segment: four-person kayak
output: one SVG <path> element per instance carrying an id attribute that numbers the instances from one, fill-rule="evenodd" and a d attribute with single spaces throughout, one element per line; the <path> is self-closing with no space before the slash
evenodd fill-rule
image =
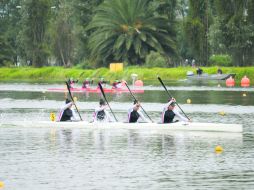
<path id="1" fill-rule="evenodd" d="M 233 124 L 213 123 L 209 123 L 187 122 L 179 122 L 166 124 L 154 123 L 132 123 L 110 122 L 106 122 L 108 123 L 102 122 L 103 123 L 98 122 L 90 123 L 85 121 L 69 122 L 63 122 L 43 121 L 13 121 L 1 125 L 19 126 L 26 127 L 50 127 L 69 128 L 73 128 L 96 129 L 134 129 L 149 130 L 172 131 L 189 131 L 212 132 L 223 132 L 238 133 L 242 133 L 243 129 L 241 124 Z"/>

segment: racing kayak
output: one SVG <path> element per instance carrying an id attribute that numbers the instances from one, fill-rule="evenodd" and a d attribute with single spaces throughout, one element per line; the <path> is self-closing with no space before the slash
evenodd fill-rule
<path id="1" fill-rule="evenodd" d="M 149 130 L 172 131 L 192 131 L 215 132 L 222 132 L 241 133 L 243 130 L 241 124 L 233 124 L 213 123 L 204 123 L 192 122 L 188 123 L 184 122 L 180 122 L 167 124 L 151 123 L 123 123 L 119 122 L 103 123 L 95 122 L 97 123 L 90 123 L 85 121 L 69 122 L 64 122 L 42 121 L 12 121 L 2 125 L 29 127 L 50 127 L 69 128 L 73 128 L 96 129 L 128 129 L 145 130 Z"/>
<path id="2" fill-rule="evenodd" d="M 71 92 L 82 93 L 86 92 L 91 93 L 99 93 L 101 92 L 99 88 L 70 88 Z M 129 91 L 128 89 L 124 88 L 116 88 L 118 89 L 110 88 L 103 88 L 104 92 L 107 93 L 128 93 Z M 65 88 L 50 88 L 48 89 L 47 90 L 47 91 L 52 92 L 67 92 L 69 91 Z M 135 93 L 144 93 L 144 90 L 142 89 L 132 89 L 132 92 Z"/>

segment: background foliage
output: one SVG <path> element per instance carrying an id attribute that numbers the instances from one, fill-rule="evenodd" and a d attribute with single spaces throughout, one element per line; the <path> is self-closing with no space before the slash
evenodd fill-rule
<path id="1" fill-rule="evenodd" d="M 191 71 L 196 72 L 196 69 L 191 67 L 169 68 L 162 68 L 156 67 L 150 68 L 146 68 L 138 66 L 131 66 L 124 69 L 124 71 L 118 72 L 110 72 L 109 68 L 89 69 L 84 70 L 76 68 L 51 67 L 35 68 L 30 67 L 14 68 L 0 68 L 0 81 L 27 82 L 34 82 L 53 83 L 58 82 L 62 83 L 71 77 L 79 80 L 80 86 L 84 79 L 88 77 L 94 80 L 95 85 L 99 80 L 102 76 L 106 80 L 112 82 L 117 79 L 118 80 L 122 79 L 131 82 L 132 81 L 131 74 L 135 73 L 138 75 L 138 79 L 145 81 L 146 84 L 148 80 L 150 84 L 160 85 L 157 79 L 158 74 L 162 79 L 167 80 L 172 80 L 185 79 L 187 71 Z M 236 78 L 236 82 L 239 83 L 244 75 L 247 75 L 253 85 L 254 77 L 254 67 L 221 67 L 224 73 L 237 73 Z M 209 74 L 213 74 L 217 73 L 218 66 L 213 67 L 206 67 L 202 68 L 204 72 Z"/>
<path id="2" fill-rule="evenodd" d="M 145 65 L 151 67 L 157 64 L 163 67 L 172 67 L 182 65 L 185 60 L 195 60 L 197 65 L 207 66 L 213 64 L 212 55 L 225 55 L 232 58 L 231 65 L 236 66 L 252 66 L 254 58 L 254 0 L 245 0 L 239 1 L 231 0 L 124 0 L 18 0 L 0 0 L 0 66 L 32 66 L 36 67 L 49 66 L 59 66 L 70 67 L 78 65 L 83 68 L 93 68 L 105 66 L 112 62 L 124 62 L 129 65 Z M 152 59 L 159 62 L 155 63 Z"/>

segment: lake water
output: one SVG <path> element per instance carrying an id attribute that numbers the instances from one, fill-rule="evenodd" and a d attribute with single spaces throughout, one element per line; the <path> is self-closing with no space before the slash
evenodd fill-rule
<path id="1" fill-rule="evenodd" d="M 237 123 L 243 124 L 244 134 L 179 132 L 162 133 L 137 130 L 100 130 L 78 129 L 44 128 L 33 128 L 11 127 L 3 124 L 11 120 L 28 121 L 49 120 L 50 112 L 57 113 L 59 107 L 63 105 L 64 99 L 64 93 L 47 92 L 46 88 L 57 87 L 62 87 L 58 84 L 1 84 L 0 85 L 0 119 L 1 123 L 0 132 L 0 180 L 5 183 L 4 189 L 17 190 L 26 190 L 41 189 L 45 190 L 66 189 L 76 190 L 87 189 L 124 189 L 225 189 L 254 189 L 254 89 L 218 87 L 217 84 L 191 84 L 181 83 L 168 86 L 169 91 L 177 100 L 187 115 L 194 121 L 204 122 Z M 168 97 L 162 87 L 149 86 L 145 88 L 145 93 L 134 95 L 142 102 L 142 106 L 155 121 L 159 121 L 162 108 Z M 127 117 L 127 110 L 132 104 L 132 97 L 126 93 L 120 94 L 106 94 L 112 108 L 120 121 L 125 121 Z M 86 93 L 75 94 L 78 100 L 78 105 L 83 119 L 91 122 L 93 109 L 98 105 L 100 94 Z M 220 154 L 213 151 L 218 144 L 225 150 Z M 192 104 L 187 104 L 186 99 L 191 99 Z M 226 113 L 225 117 L 220 115 L 221 111 Z"/>

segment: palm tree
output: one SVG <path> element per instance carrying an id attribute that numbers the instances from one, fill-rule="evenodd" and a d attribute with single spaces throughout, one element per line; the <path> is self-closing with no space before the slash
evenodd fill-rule
<path id="1" fill-rule="evenodd" d="M 152 7 L 148 8 L 149 0 L 105 0 L 98 8 L 95 15 L 86 29 L 91 32 L 89 43 L 90 53 L 92 58 L 97 61 L 97 63 L 102 61 L 105 66 L 110 62 L 115 61 L 124 61 L 133 64 L 140 64 L 144 63 L 145 58 L 151 50 L 159 52 L 162 55 L 167 57 L 176 55 L 175 46 L 175 42 L 170 35 L 172 29 L 166 17 L 156 15 Z"/>

